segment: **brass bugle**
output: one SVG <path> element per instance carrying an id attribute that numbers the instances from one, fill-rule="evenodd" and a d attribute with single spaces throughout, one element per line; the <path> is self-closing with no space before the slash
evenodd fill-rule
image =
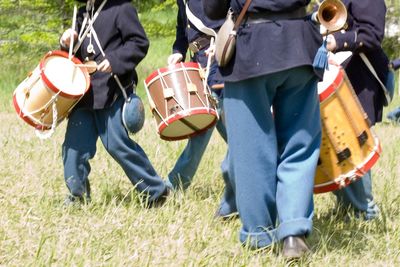
<path id="1" fill-rule="evenodd" d="M 346 27 L 347 15 L 347 11 L 345 5 L 339 0 L 324 0 L 319 6 L 318 11 L 313 14 L 313 19 L 325 27 L 327 31 L 332 32 L 340 30 Z"/>

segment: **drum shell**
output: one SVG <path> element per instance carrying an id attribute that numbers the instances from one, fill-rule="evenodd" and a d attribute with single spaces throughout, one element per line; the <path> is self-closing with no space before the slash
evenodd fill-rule
<path id="1" fill-rule="evenodd" d="M 204 87 L 205 85 L 203 75 L 203 71 L 198 63 L 189 62 L 187 63 L 179 63 L 175 65 L 171 65 L 166 68 L 161 68 L 149 75 L 145 81 L 145 86 L 147 91 L 150 104 L 152 107 L 152 112 L 156 121 L 158 132 L 161 138 L 165 140 L 179 140 L 192 137 L 205 131 L 216 124 L 218 117 L 214 103 L 210 99 L 210 93 L 209 89 Z M 190 129 L 185 122 L 192 125 L 197 129 Z"/>
<path id="2" fill-rule="evenodd" d="M 314 190 L 315 193 L 321 193 L 328 192 L 339 189 L 362 177 L 378 161 L 381 151 L 380 142 L 370 128 L 368 118 L 361 105 L 352 87 L 350 82 L 342 68 L 338 68 L 333 80 L 331 84 L 319 93 L 322 128 L 322 138 L 320 150 L 320 157 L 316 172 Z"/>
<path id="3" fill-rule="evenodd" d="M 53 123 L 53 104 L 55 105 L 57 114 L 57 124 L 67 117 L 72 108 L 88 90 L 90 85 L 90 77 L 85 67 L 73 67 L 72 64 L 82 64 L 78 59 L 73 57 L 70 62 L 67 52 L 59 51 L 51 51 L 45 55 L 37 66 L 32 72 L 15 90 L 13 94 L 13 101 L 14 107 L 17 113 L 25 122 L 34 127 L 41 130 L 46 130 L 51 128 Z M 63 62 L 69 62 L 73 68 L 72 70 L 74 74 L 72 84 L 68 85 L 72 87 L 76 86 L 79 88 L 58 88 L 63 86 L 60 82 L 54 81 L 53 77 L 49 77 L 46 73 L 49 68 L 48 64 L 53 68 Z M 54 73 L 49 76 L 54 76 L 54 74 L 59 72 L 60 77 L 70 74 L 64 70 L 68 69 L 71 70 L 70 66 L 49 71 Z M 52 59 L 55 62 L 49 63 Z"/>

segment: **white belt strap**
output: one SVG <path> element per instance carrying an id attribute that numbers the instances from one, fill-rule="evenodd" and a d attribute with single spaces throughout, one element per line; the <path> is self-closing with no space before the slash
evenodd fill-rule
<path id="1" fill-rule="evenodd" d="M 116 81 L 118 86 L 119 86 L 124 98 L 125 98 L 125 101 L 129 101 L 127 94 L 124 87 L 123 86 L 119 78 L 116 74 L 111 73 L 111 74 L 114 78 Z M 103 57 L 105 58 L 105 53 L 100 43 L 99 39 L 95 30 L 93 28 L 92 33 L 93 37 Z"/>
<path id="2" fill-rule="evenodd" d="M 382 82 L 378 76 L 372 65 L 364 53 L 359 53 L 360 56 L 370 71 L 375 77 L 381 86 L 381 87 L 383 90 L 385 97 L 387 101 L 387 103 L 389 103 L 391 102 L 391 98 L 388 91 L 386 87 Z"/>
<path id="3" fill-rule="evenodd" d="M 217 35 L 217 33 L 212 29 L 204 25 L 202 21 L 195 16 L 190 10 L 187 3 L 186 4 L 186 14 L 190 22 L 199 30 L 207 35 L 216 37 Z"/>
<path id="4" fill-rule="evenodd" d="M 87 21 L 87 17 L 86 16 L 83 22 L 80 35 L 79 36 L 78 41 L 73 50 L 74 55 L 81 45 L 84 39 L 92 28 L 95 21 L 100 12 L 104 6 L 106 4 L 107 0 L 104 0 L 94 15 L 92 19 L 92 20 L 89 21 L 89 25 L 88 26 L 83 33 L 82 33 L 82 29 L 86 26 Z M 81 36 L 81 32 L 82 34 Z"/>

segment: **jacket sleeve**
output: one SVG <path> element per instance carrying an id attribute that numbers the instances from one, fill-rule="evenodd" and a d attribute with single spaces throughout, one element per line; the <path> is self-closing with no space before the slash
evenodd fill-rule
<path id="1" fill-rule="evenodd" d="M 350 1 L 347 7 L 349 19 L 348 20 L 348 30 L 334 33 L 337 47 L 335 52 L 343 51 L 364 52 L 380 47 L 384 36 L 385 23 L 386 7 L 384 0 L 365 0 L 361 1 Z"/>
<path id="2" fill-rule="evenodd" d="M 121 75 L 131 71 L 136 68 L 136 67 L 147 54 L 149 47 L 149 41 L 143 28 L 139 20 L 137 12 L 130 2 L 127 2 L 119 6 L 118 14 L 116 21 L 116 26 L 121 36 L 121 46 L 116 50 L 108 52 L 107 58 L 110 62 L 114 74 Z"/>
<path id="3" fill-rule="evenodd" d="M 230 0 L 202 0 L 204 11 L 205 13 L 209 18 L 214 20 L 221 19 L 225 18 L 230 5 Z"/>
<path id="4" fill-rule="evenodd" d="M 187 22 L 187 18 L 185 9 L 185 5 L 184 1 L 180 0 L 177 0 L 178 10 L 177 19 L 176 32 L 176 36 L 175 40 L 173 44 L 173 53 L 181 53 L 185 59 L 188 47 L 188 39 L 186 33 Z"/>

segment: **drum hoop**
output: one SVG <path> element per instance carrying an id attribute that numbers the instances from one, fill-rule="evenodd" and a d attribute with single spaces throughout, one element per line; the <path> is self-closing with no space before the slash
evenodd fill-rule
<path id="1" fill-rule="evenodd" d="M 196 108 L 191 110 L 190 112 L 186 111 L 182 111 L 168 117 L 160 122 L 158 126 L 158 132 L 162 140 L 163 139 L 169 141 L 179 140 L 188 138 L 199 134 L 204 132 L 215 125 L 218 119 L 217 114 L 217 113 L 214 109 L 210 108 L 206 108 L 202 107 L 203 108 Z M 162 135 L 163 130 L 170 124 L 187 116 L 183 116 L 183 114 L 187 115 L 206 114 L 214 115 L 215 117 L 213 121 L 206 127 L 198 131 L 191 134 L 173 137 L 169 137 Z M 203 112 L 206 111 L 208 112 Z"/>
<path id="2" fill-rule="evenodd" d="M 32 126 L 36 129 L 41 130 L 47 130 L 51 128 L 49 126 L 41 125 L 37 123 L 35 123 L 31 118 L 24 113 L 18 104 L 16 97 L 16 96 L 14 93 L 13 100 L 14 107 L 19 117 L 27 123 Z"/>
<path id="3" fill-rule="evenodd" d="M 378 160 L 382 152 L 381 144 L 378 138 L 374 135 L 375 144 L 374 148 L 364 162 L 360 164 L 354 169 L 347 173 L 343 175 L 344 179 L 345 187 L 351 183 L 351 176 L 356 176 L 360 180 L 362 175 L 371 169 Z M 314 193 L 316 194 L 330 192 L 341 188 L 333 179 L 331 181 L 314 186 Z"/>
<path id="4" fill-rule="evenodd" d="M 44 72 L 45 62 L 45 60 L 51 56 L 57 55 L 65 58 L 69 58 L 69 56 L 67 52 L 59 50 L 54 50 L 56 51 L 50 51 L 44 56 L 40 62 L 40 66 L 39 67 L 40 71 L 40 75 L 44 83 L 47 87 L 48 88 L 55 93 L 58 94 L 63 97 L 71 99 L 78 99 L 87 92 L 90 86 L 90 77 L 85 67 L 79 67 L 83 73 L 85 78 L 86 84 L 85 90 L 84 90 L 83 94 L 77 95 L 67 94 L 69 93 L 64 92 L 56 87 L 46 76 Z M 77 58 L 72 56 L 71 60 L 76 64 L 82 65 L 82 62 Z"/>
<path id="5" fill-rule="evenodd" d="M 341 85 L 344 79 L 344 71 L 342 67 L 339 67 L 339 70 L 337 75 L 332 83 L 323 91 L 319 94 L 319 99 L 321 103 L 334 93 L 337 88 Z"/>
<path id="6" fill-rule="evenodd" d="M 152 72 L 145 80 L 145 82 L 148 86 L 152 84 L 158 77 L 164 76 L 168 75 L 175 72 L 179 70 L 186 69 L 196 70 L 200 70 L 201 68 L 200 64 L 196 62 L 186 62 L 182 63 L 178 63 L 174 65 L 169 65 L 168 67 L 160 68 Z M 160 76 L 160 72 L 161 73 L 163 74 Z"/>

